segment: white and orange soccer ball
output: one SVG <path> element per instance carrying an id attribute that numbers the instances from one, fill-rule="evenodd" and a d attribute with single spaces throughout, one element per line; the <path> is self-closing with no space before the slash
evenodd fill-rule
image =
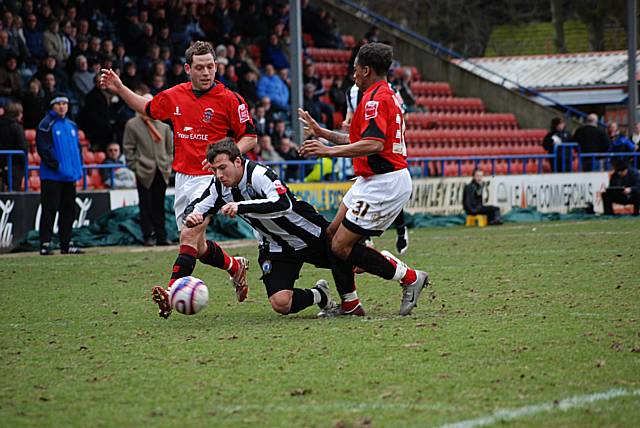
<path id="1" fill-rule="evenodd" d="M 208 304 L 209 295 L 208 288 L 202 280 L 191 276 L 187 276 L 179 279 L 173 283 L 169 291 L 171 306 L 178 312 L 187 315 L 193 315 L 201 311 Z"/>

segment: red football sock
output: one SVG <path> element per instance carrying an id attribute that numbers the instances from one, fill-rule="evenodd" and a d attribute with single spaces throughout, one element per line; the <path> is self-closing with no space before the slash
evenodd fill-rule
<path id="1" fill-rule="evenodd" d="M 417 274 L 415 270 L 411 268 L 407 268 L 407 271 L 403 278 L 400 281 L 402 285 L 410 285 L 414 283 L 417 279 Z"/>
<path id="2" fill-rule="evenodd" d="M 191 275 L 195 267 L 197 252 L 196 248 L 186 245 L 181 245 L 179 249 L 179 254 L 174 264 L 171 277 L 168 283 L 168 287 L 171 287 L 176 280 L 183 277 Z"/>

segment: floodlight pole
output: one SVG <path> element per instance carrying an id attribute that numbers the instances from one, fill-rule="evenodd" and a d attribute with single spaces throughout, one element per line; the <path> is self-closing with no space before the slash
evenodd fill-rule
<path id="1" fill-rule="evenodd" d="M 302 82 L 302 33 L 300 0 L 290 0 L 289 25 L 291 44 L 291 117 L 294 140 L 296 144 L 301 145 L 303 140 L 303 131 L 302 126 L 298 119 L 298 114 L 297 110 L 303 106 Z"/>
<path id="2" fill-rule="evenodd" d="M 637 7 L 636 0 L 627 0 L 628 8 L 628 29 L 627 33 L 628 43 L 628 131 L 629 137 L 633 132 L 635 124 L 638 120 L 637 113 L 637 103 L 638 91 L 636 63 L 637 47 L 637 16 L 638 12 Z"/>

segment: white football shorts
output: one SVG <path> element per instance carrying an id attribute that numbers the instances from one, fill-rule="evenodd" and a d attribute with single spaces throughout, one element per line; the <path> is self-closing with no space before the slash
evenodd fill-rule
<path id="1" fill-rule="evenodd" d="M 188 175 L 177 172 L 175 178 L 175 190 L 174 211 L 178 230 L 181 230 L 183 226 L 183 213 L 187 206 L 193 201 L 201 196 L 211 184 L 213 175 Z"/>
<path id="2" fill-rule="evenodd" d="M 412 188 L 411 176 L 407 168 L 400 170 L 371 176 L 366 178 L 358 177 L 355 182 L 343 198 L 342 203 L 346 206 L 347 210 L 343 224 L 348 229 L 361 235 L 374 236 L 379 236 L 389 227 L 410 199 Z"/>

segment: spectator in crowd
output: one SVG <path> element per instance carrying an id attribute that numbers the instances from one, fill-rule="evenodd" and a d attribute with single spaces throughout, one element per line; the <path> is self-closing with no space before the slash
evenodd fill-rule
<path id="1" fill-rule="evenodd" d="M 347 106 L 346 97 L 346 89 L 344 88 L 343 81 L 342 77 L 336 76 L 338 77 L 334 77 L 332 84 L 329 90 L 329 96 L 330 100 L 334 107 L 336 111 L 341 113 L 343 117 L 346 115 Z"/>
<path id="2" fill-rule="evenodd" d="M 304 84 L 303 97 L 303 102 L 304 110 L 308 112 L 321 126 L 330 129 L 334 129 L 334 124 L 333 115 L 334 111 L 333 107 L 328 104 L 315 99 L 314 95 L 315 91 L 315 86 L 311 83 Z"/>
<path id="3" fill-rule="evenodd" d="M 79 122 L 91 144 L 91 149 L 96 150 L 105 151 L 108 144 L 113 141 L 114 137 L 113 133 L 111 107 L 112 101 L 112 95 L 100 88 L 99 83 L 100 74 L 95 76 L 95 87 L 85 96 L 85 104 L 80 113 Z"/>
<path id="4" fill-rule="evenodd" d="M 61 26 L 62 30 L 61 35 L 63 43 L 64 57 L 65 55 L 65 62 L 70 56 L 77 43 L 77 29 L 69 20 L 63 20 Z"/>
<path id="5" fill-rule="evenodd" d="M 304 63 L 303 72 L 303 85 L 314 84 L 314 97 L 317 99 L 325 94 L 325 89 L 322 83 L 322 79 L 316 74 L 315 69 L 314 62 L 310 59 L 306 59 Z"/>
<path id="6" fill-rule="evenodd" d="M 68 55 L 65 49 L 63 37 L 59 30 L 59 22 L 55 19 L 51 19 L 48 24 L 47 30 L 44 31 L 43 36 L 43 46 L 48 55 L 54 57 L 59 64 L 64 64 L 68 57 Z"/>
<path id="7" fill-rule="evenodd" d="M 161 75 L 154 75 L 152 78 L 150 88 L 151 94 L 155 95 L 161 92 L 166 89 L 167 89 L 167 87 L 165 83 L 165 77 Z"/>
<path id="8" fill-rule="evenodd" d="M 103 182 L 109 187 L 116 189 L 129 188 L 135 187 L 135 174 L 129 169 L 124 167 L 126 163 L 125 155 L 121 153 L 120 145 L 116 142 L 110 142 L 106 148 L 106 156 L 102 164 L 105 165 L 122 165 L 122 168 L 106 168 L 100 170 Z"/>
<path id="9" fill-rule="evenodd" d="M 239 76 L 238 83 L 238 91 L 243 97 L 248 104 L 252 105 L 256 105 L 259 99 L 257 93 L 257 86 L 258 74 L 249 68 L 242 68 L 239 70 L 244 70 L 244 73 Z"/>
<path id="10" fill-rule="evenodd" d="M 89 22 L 88 20 L 83 18 L 78 21 L 78 27 L 77 38 L 81 37 L 83 38 L 88 42 L 91 40 L 92 36 L 90 32 L 90 27 Z"/>
<path id="11" fill-rule="evenodd" d="M 617 122 L 613 121 L 608 124 L 608 135 L 611 142 L 610 151 L 616 153 L 627 152 L 631 152 L 635 151 L 635 146 L 633 142 L 623 134 L 619 130 Z"/>
<path id="12" fill-rule="evenodd" d="M 566 125 L 564 121 L 561 117 L 556 117 L 551 120 L 550 131 L 544 136 L 542 144 L 547 153 L 553 155 L 557 145 L 570 141 L 571 137 L 570 133 L 566 129 Z M 566 148 L 558 152 L 559 157 L 557 165 L 557 169 L 553 169 L 556 164 L 553 159 L 549 159 L 550 166 L 554 172 L 571 172 L 571 150 Z M 562 163 L 562 159 L 564 159 L 564 164 Z"/>
<path id="13" fill-rule="evenodd" d="M 0 191 L 20 191 L 25 175 L 25 161 L 28 151 L 28 146 L 22 124 L 23 108 L 21 104 L 17 103 L 11 103 L 6 106 L 4 115 L 0 116 L 0 150 L 19 150 L 23 152 L 25 156 L 16 155 L 12 155 L 11 188 L 9 186 L 8 156 L 4 155 L 0 157 L 0 164 L 1 182 Z"/>
<path id="14" fill-rule="evenodd" d="M 285 120 L 279 119 L 274 121 L 274 125 L 270 135 L 274 146 L 279 152 L 283 152 L 280 147 L 281 141 L 285 138 L 291 138 L 291 132 L 286 127 Z"/>
<path id="15" fill-rule="evenodd" d="M 255 108 L 255 114 L 253 119 L 257 134 L 260 136 L 268 134 L 270 132 L 268 120 L 267 121 L 265 106 L 260 105 Z M 271 142 L 271 138 L 269 141 Z"/>
<path id="16" fill-rule="evenodd" d="M 149 45 L 146 53 L 143 57 L 139 57 L 137 64 L 137 70 L 140 75 L 144 77 L 149 77 L 152 65 L 160 60 L 160 47 L 156 44 Z"/>
<path id="17" fill-rule="evenodd" d="M 316 46 L 320 48 L 328 48 L 335 49 L 342 48 L 343 44 L 341 38 L 338 28 L 332 15 L 327 12 L 323 7 L 318 10 L 318 18 L 319 20 L 318 25 L 315 26 L 315 30 L 312 36 Z"/>
<path id="18" fill-rule="evenodd" d="M 27 15 L 26 20 L 26 26 L 23 31 L 27 48 L 31 57 L 29 61 L 31 63 L 38 63 L 46 57 L 47 53 L 43 44 L 43 34 L 38 25 L 38 20 L 35 14 L 32 13 Z"/>
<path id="19" fill-rule="evenodd" d="M 0 98 L 7 98 L 11 100 L 17 100 L 21 98 L 22 94 L 22 84 L 20 74 L 18 70 L 18 60 L 17 56 L 13 54 L 6 55 L 4 66 L 0 68 Z"/>
<path id="20" fill-rule="evenodd" d="M 132 62 L 131 58 L 127 54 L 126 48 L 122 43 L 118 43 L 115 48 L 115 52 L 114 67 L 123 72 L 125 64 Z"/>
<path id="21" fill-rule="evenodd" d="M 20 53 L 12 47 L 10 43 L 9 35 L 7 31 L 1 29 L 0 25 L 0 64 L 4 64 L 8 55 L 12 55 L 18 58 Z"/>
<path id="22" fill-rule="evenodd" d="M 289 111 L 289 89 L 279 76 L 275 72 L 275 67 L 271 64 L 267 64 L 265 67 L 265 72 L 258 81 L 257 86 L 257 93 L 258 97 L 269 97 L 272 109 L 283 111 Z"/>
<path id="23" fill-rule="evenodd" d="M 230 89 L 235 92 L 239 92 L 238 81 L 238 77 L 236 74 L 236 68 L 230 64 L 226 66 L 224 74 L 224 85 Z"/>
<path id="24" fill-rule="evenodd" d="M 142 81 L 137 71 L 137 67 L 135 63 L 129 62 L 130 63 L 125 63 L 124 68 L 124 72 L 122 76 L 122 80 L 123 84 L 129 88 L 134 91 L 139 88 L 142 83 Z"/>
<path id="25" fill-rule="evenodd" d="M 406 112 L 410 112 L 423 111 L 421 107 L 416 105 L 416 97 L 411 89 L 412 73 L 411 69 L 407 68 L 402 68 L 397 81 L 395 85 L 395 91 L 399 93 L 404 103 Z"/>
<path id="26" fill-rule="evenodd" d="M 224 44 L 220 44 L 215 48 L 216 58 L 216 62 L 217 64 L 228 65 L 229 61 L 227 57 L 227 48 Z"/>
<path id="27" fill-rule="evenodd" d="M 483 200 L 483 171 L 477 168 L 473 172 L 473 178 L 471 182 L 464 187 L 463 196 L 463 206 L 464 210 L 467 215 L 487 215 L 488 223 L 492 225 L 499 225 L 503 223 L 500 214 L 500 209 L 497 207 L 489 205 L 484 205 Z"/>
<path id="28" fill-rule="evenodd" d="M 298 151 L 298 147 L 293 143 L 289 137 L 282 137 L 278 146 L 277 151 L 280 155 L 285 161 L 289 161 L 302 160 L 303 158 L 299 155 Z M 299 175 L 299 165 L 288 165 L 286 168 L 286 181 L 297 182 L 301 181 L 301 177 Z"/>
<path id="29" fill-rule="evenodd" d="M 76 38 L 77 42 L 70 55 L 67 61 L 67 65 L 66 70 L 72 73 L 76 70 L 76 58 L 81 55 L 87 57 L 89 46 L 88 40 L 82 36 Z"/>
<path id="30" fill-rule="evenodd" d="M 49 101 L 54 98 L 54 96 L 57 92 L 61 92 L 58 87 L 58 85 L 54 74 L 49 72 L 44 75 L 43 88 L 45 102 L 47 105 Z"/>
<path id="31" fill-rule="evenodd" d="M 272 144 L 271 137 L 268 135 L 261 135 L 258 142 L 261 149 L 261 153 L 262 159 L 266 162 L 281 162 L 285 159 L 276 151 Z"/>
<path id="32" fill-rule="evenodd" d="M 26 46 L 26 39 L 24 35 L 23 20 L 19 15 L 14 15 L 11 26 L 5 26 L 9 35 L 9 44 L 13 49 L 19 53 L 19 59 L 24 62 L 29 56 L 29 52 Z"/>
<path id="33" fill-rule="evenodd" d="M 87 59 L 82 54 L 75 58 L 76 70 L 73 74 L 72 79 L 72 86 L 77 99 L 78 99 L 82 105 L 84 102 L 84 97 L 92 90 L 95 85 L 95 74 L 89 70 Z"/>
<path id="34" fill-rule="evenodd" d="M 167 80 L 167 84 L 170 88 L 178 84 L 187 82 L 188 78 L 184 70 L 183 62 L 179 60 L 174 60 L 171 65 L 168 75 Z"/>
<path id="35" fill-rule="evenodd" d="M 136 112 L 136 116 L 128 121 L 125 127 L 123 145 L 128 168 L 135 173 L 140 212 L 140 223 L 145 246 L 169 244 L 165 228 L 165 211 L 164 207 L 166 190 L 171 172 L 171 166 L 173 158 L 173 137 L 171 129 L 167 124 L 149 118 Z M 146 94 L 145 98 L 152 100 L 151 94 Z"/>
<path id="36" fill-rule="evenodd" d="M 22 102 L 24 111 L 23 124 L 26 129 L 35 129 L 46 112 L 46 103 L 45 94 L 42 88 L 41 82 L 36 78 L 34 77 L 29 80 L 27 91 L 24 93 Z"/>
<path id="37" fill-rule="evenodd" d="M 43 82 L 47 79 L 45 79 L 46 74 L 51 73 L 54 75 L 57 87 L 59 91 L 67 93 L 69 89 L 69 82 L 67 74 L 59 65 L 58 62 L 54 56 L 49 55 L 45 59 L 42 65 L 36 74 L 36 77 Z"/>
<path id="38" fill-rule="evenodd" d="M 598 126 L 598 116 L 592 113 L 587 116 L 586 123 L 575 131 L 572 140 L 578 143 L 581 149 L 581 154 L 598 153 L 608 152 L 610 145 L 610 140 L 606 132 Z M 582 159 L 582 169 L 586 172 L 593 171 L 594 167 L 597 163 L 596 159 L 589 157 Z"/>
<path id="39" fill-rule="evenodd" d="M 58 212 L 58 224 L 60 247 L 61 254 L 82 254 L 82 250 L 73 245 L 71 238 L 76 205 L 75 201 L 76 191 L 75 184 L 82 176 L 82 160 L 80 154 L 77 125 L 66 117 L 68 110 L 69 99 L 62 93 L 58 93 L 50 102 L 51 109 L 38 126 L 36 133 L 36 147 L 42 161 L 40 166 L 41 188 L 41 200 L 42 212 L 39 225 L 40 243 L 40 255 L 53 255 L 51 243 L 55 218 Z"/>
<path id="40" fill-rule="evenodd" d="M 272 64 L 275 69 L 290 68 L 290 64 L 283 47 L 279 38 L 276 34 L 271 34 L 269 38 L 269 42 L 263 49 L 263 63 L 268 64 Z"/>
<path id="41" fill-rule="evenodd" d="M 640 205 L 640 175 L 637 169 L 629 167 L 626 159 L 620 158 L 615 158 L 612 162 L 614 168 L 614 172 L 610 178 L 609 187 L 602 195 L 605 215 L 613 215 L 613 203 L 626 205 L 633 204 L 633 215 L 638 217 Z"/>
<path id="42" fill-rule="evenodd" d="M 253 71 L 256 76 L 256 81 L 260 73 L 260 72 L 255 62 L 251 56 L 250 56 L 248 48 L 245 46 L 241 46 L 238 50 L 238 54 L 235 63 L 236 67 L 239 71 L 239 75 L 245 73 L 249 70 Z"/>
<path id="43" fill-rule="evenodd" d="M 291 80 L 289 72 L 289 69 L 283 68 L 278 71 L 278 74 L 281 79 L 287 86 L 287 87 L 291 93 Z"/>
<path id="44" fill-rule="evenodd" d="M 89 43 L 87 51 L 85 55 L 87 58 L 88 62 L 92 64 L 99 63 L 102 57 L 101 48 L 101 40 L 98 36 L 94 36 L 89 39 Z"/>
<path id="45" fill-rule="evenodd" d="M 169 52 L 169 57 L 172 57 L 173 53 L 173 42 L 171 38 L 170 29 L 168 25 L 164 24 L 158 28 L 160 28 L 156 43 L 160 46 L 161 50 L 165 50 Z"/>
<path id="46" fill-rule="evenodd" d="M 640 122 L 636 122 L 634 128 L 634 130 L 632 134 L 632 141 L 636 147 L 636 151 L 640 151 Z"/>

